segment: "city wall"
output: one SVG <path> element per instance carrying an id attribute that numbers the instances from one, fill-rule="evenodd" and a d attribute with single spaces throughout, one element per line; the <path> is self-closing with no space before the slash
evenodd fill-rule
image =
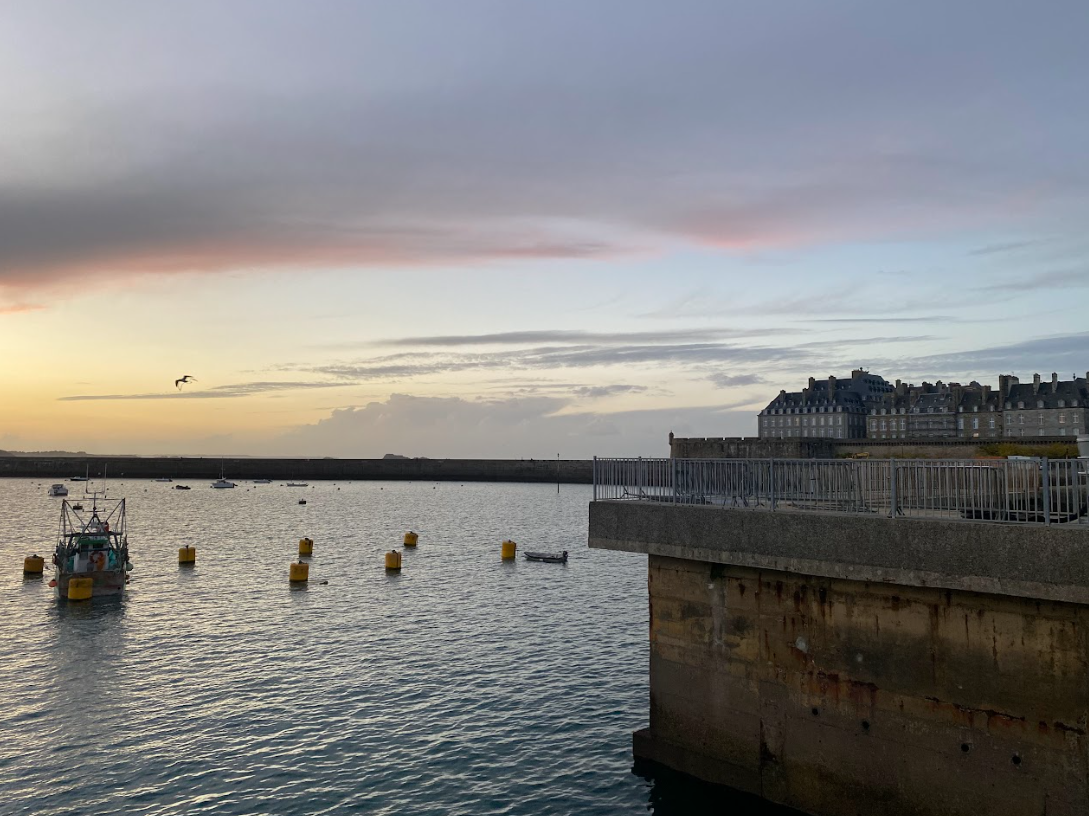
<path id="1" fill-rule="evenodd" d="M 719 438 L 687 438 L 675 437 L 670 442 L 671 456 L 675 458 L 780 458 L 821 459 L 863 455 L 875 458 L 951 459 L 977 458 L 983 455 L 982 446 L 1005 443 L 1040 445 L 1059 443 L 1068 445 L 1076 441 L 1070 437 L 1035 437 L 1024 439 L 960 439 L 938 440 L 933 439 L 881 440 L 868 439 L 834 440 L 788 438 L 784 439 L 749 437 Z"/>
<path id="2" fill-rule="evenodd" d="M 139 478 L 217 479 L 222 471 L 228 479 L 243 480 L 258 478 L 281 480 L 408 480 L 572 483 L 587 484 L 592 482 L 592 460 L 487 460 L 449 459 L 283 459 L 172 457 L 20 457 L 0 457 L 0 477 L 24 477 L 58 479 L 84 475 L 86 470 L 92 477 Z"/>
<path id="3" fill-rule="evenodd" d="M 1089 557 L 1089 535 L 1085 530 L 922 520 L 888 520 L 799 513 L 767 513 L 629 502 L 594 502 L 590 509 L 589 546 L 648 554 L 650 621 L 650 727 L 634 734 L 635 755 L 820 816 L 984 816 L 1052 816 L 1089 813 Z"/>

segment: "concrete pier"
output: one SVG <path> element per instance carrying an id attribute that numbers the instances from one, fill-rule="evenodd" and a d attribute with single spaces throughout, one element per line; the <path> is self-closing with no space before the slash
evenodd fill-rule
<path id="1" fill-rule="evenodd" d="M 647 554 L 650 615 L 650 727 L 633 736 L 636 756 L 820 816 L 981 816 L 985 814 L 1048 816 L 1089 813 L 1089 532 L 1083 526 L 1026 526 L 862 517 L 841 514 L 773 513 L 645 502 L 597 501 L 591 504 L 589 546 Z"/>

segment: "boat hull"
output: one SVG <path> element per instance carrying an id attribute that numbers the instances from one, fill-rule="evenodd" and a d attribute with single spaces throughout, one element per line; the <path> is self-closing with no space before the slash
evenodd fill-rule
<path id="1" fill-rule="evenodd" d="M 124 570 L 100 570 L 91 572 L 75 573 L 64 572 L 56 574 L 56 594 L 59 599 L 68 599 L 68 585 L 71 578 L 76 577 L 89 577 L 93 579 L 92 597 L 115 596 L 124 593 L 126 582 L 126 574 Z"/>

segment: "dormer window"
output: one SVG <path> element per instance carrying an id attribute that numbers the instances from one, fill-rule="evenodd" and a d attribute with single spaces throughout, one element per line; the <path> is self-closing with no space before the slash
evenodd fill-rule
<path id="1" fill-rule="evenodd" d="M 1061 408 L 1065 407 L 1065 402 L 1063 399 L 1059 399 L 1061 400 L 1058 400 L 1058 407 Z"/>
<path id="2" fill-rule="evenodd" d="M 1039 408 L 1043 408 L 1044 406 L 1044 401 L 1042 400 L 1038 400 L 1037 403 L 1037 407 Z"/>

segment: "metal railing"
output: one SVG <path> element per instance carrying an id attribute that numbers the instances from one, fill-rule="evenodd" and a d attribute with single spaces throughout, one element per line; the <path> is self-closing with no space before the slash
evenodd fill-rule
<path id="1" fill-rule="evenodd" d="M 953 460 L 805 460 L 767 459 L 595 459 L 593 465 L 593 500 L 633 500 L 767 510 L 818 511 L 875 515 L 893 518 L 944 518 L 970 521 L 1038 524 L 1071 523 L 1089 524 L 1089 459 Z"/>

